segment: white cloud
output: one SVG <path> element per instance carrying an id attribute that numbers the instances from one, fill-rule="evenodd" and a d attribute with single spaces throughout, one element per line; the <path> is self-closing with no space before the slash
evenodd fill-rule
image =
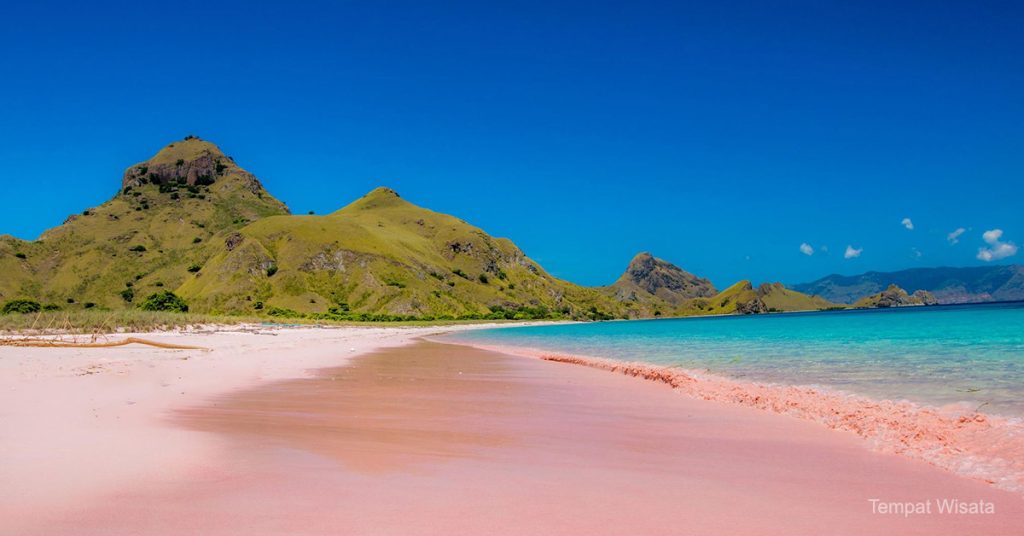
<path id="1" fill-rule="evenodd" d="M 800 245 L 799 248 L 800 252 L 806 255 L 810 256 L 814 254 L 814 248 L 806 242 Z"/>
<path id="2" fill-rule="evenodd" d="M 966 228 L 961 227 L 951 232 L 947 235 L 947 239 L 951 245 L 956 245 L 959 241 L 959 237 L 966 232 Z"/>
<path id="3" fill-rule="evenodd" d="M 864 248 L 855 248 L 851 245 L 848 245 L 846 249 L 844 254 L 844 258 L 847 259 L 856 258 L 860 256 Z"/>
<path id="4" fill-rule="evenodd" d="M 977 259 L 988 262 L 1001 259 L 1015 255 L 1019 248 L 1012 242 L 1008 241 L 1004 242 L 1001 240 L 1003 233 L 1002 229 L 994 229 L 983 232 L 983 239 L 990 247 L 983 247 L 978 249 Z"/>
<path id="5" fill-rule="evenodd" d="M 909 217 L 902 219 L 901 224 L 908 230 L 912 230 L 914 229 L 914 225 L 912 221 Z"/>

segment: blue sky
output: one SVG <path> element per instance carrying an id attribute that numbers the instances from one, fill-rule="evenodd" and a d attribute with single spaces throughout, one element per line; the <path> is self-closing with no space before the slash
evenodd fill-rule
<path id="1" fill-rule="evenodd" d="M 333 211 L 378 185 L 389 185 L 415 203 L 458 216 L 497 235 L 510 237 L 554 274 L 587 285 L 614 281 L 634 253 L 646 249 L 722 286 L 739 279 L 799 282 L 825 275 L 923 266 L 983 264 L 983 247 L 993 263 L 1020 262 L 1024 254 L 1009 255 L 1024 238 L 1024 10 L 1015 2 L 822 2 L 510 3 L 294 2 L 279 6 L 186 0 L 172 3 L 21 3 L 6 6 L 0 25 L 0 176 L 8 202 L 0 213 L 0 231 L 27 239 L 115 193 L 123 169 L 190 133 L 216 142 L 297 213 Z"/>

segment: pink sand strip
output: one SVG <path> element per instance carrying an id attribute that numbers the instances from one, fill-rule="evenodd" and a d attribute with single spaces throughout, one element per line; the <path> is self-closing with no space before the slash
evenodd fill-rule
<path id="1" fill-rule="evenodd" d="M 559 354 L 533 348 L 485 345 L 470 345 L 481 349 L 563 363 L 581 365 L 667 384 L 678 391 L 699 399 L 731 403 L 814 421 L 836 430 L 851 432 L 866 439 L 872 449 L 922 460 L 959 475 L 984 481 L 1005 490 L 1024 494 L 1024 423 L 1017 419 L 1009 419 L 961 409 L 928 407 L 905 401 L 875 400 L 862 396 L 814 387 L 738 381 L 733 379 L 691 370 L 584 356 Z"/>

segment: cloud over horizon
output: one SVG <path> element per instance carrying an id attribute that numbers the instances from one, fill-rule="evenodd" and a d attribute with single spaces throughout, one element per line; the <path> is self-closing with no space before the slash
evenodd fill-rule
<path id="1" fill-rule="evenodd" d="M 990 247 L 980 247 L 977 255 L 977 259 L 987 262 L 998 260 L 1015 255 L 1019 248 L 1011 241 L 1002 242 L 1001 239 L 1004 232 L 1000 229 L 992 229 L 983 233 L 983 239 Z"/>
<path id="2" fill-rule="evenodd" d="M 801 244 L 799 247 L 800 252 L 808 256 L 814 255 L 814 248 L 806 242 Z"/>
<path id="3" fill-rule="evenodd" d="M 966 229 L 962 227 L 959 227 L 947 235 L 947 239 L 951 245 L 956 245 L 959 241 L 959 237 L 966 232 Z"/>
<path id="4" fill-rule="evenodd" d="M 864 248 L 855 248 L 851 245 L 848 245 L 846 249 L 844 254 L 844 258 L 847 259 L 856 258 L 860 256 Z"/>

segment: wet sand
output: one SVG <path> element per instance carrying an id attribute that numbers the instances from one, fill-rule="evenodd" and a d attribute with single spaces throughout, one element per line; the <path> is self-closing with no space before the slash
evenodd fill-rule
<path id="1" fill-rule="evenodd" d="M 353 359 L 349 366 L 321 369 L 313 377 L 279 381 L 223 395 L 209 403 L 170 413 L 167 424 L 208 436 L 219 448 L 206 464 L 170 481 L 141 483 L 56 516 L 40 527 L 39 534 L 928 534 L 1020 534 L 1024 521 L 1023 498 L 900 456 L 868 451 L 857 436 L 755 409 L 689 398 L 663 385 L 575 365 L 542 361 L 434 342 L 421 343 L 381 350 Z M 872 513 L 871 498 L 887 502 L 932 501 L 933 513 L 908 515 Z M 954 499 L 994 503 L 995 514 L 939 514 L 935 500 Z"/>

